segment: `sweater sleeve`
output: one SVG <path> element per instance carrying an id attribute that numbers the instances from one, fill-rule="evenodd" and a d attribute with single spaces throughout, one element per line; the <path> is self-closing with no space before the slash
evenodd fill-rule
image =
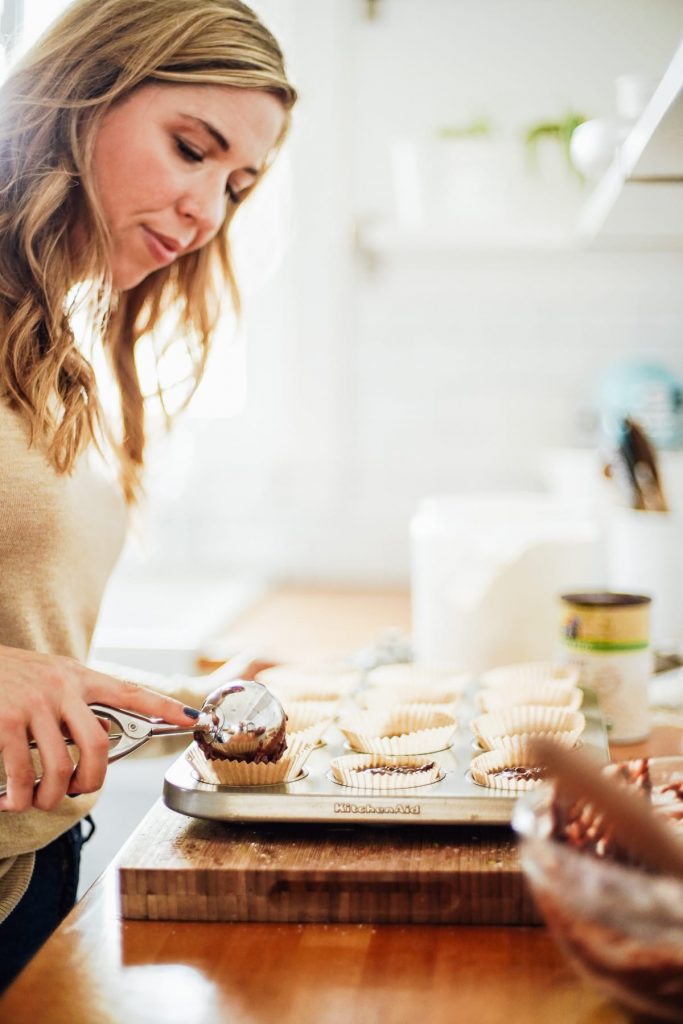
<path id="1" fill-rule="evenodd" d="M 18 903 L 25 893 L 31 878 L 35 861 L 35 851 L 47 845 L 69 829 L 90 812 L 98 797 L 98 793 L 90 793 L 72 797 L 65 797 L 54 810 L 48 812 L 33 808 L 23 812 L 1 812 L 0 817 L 0 922 L 5 919 Z"/>
<path id="2" fill-rule="evenodd" d="M 6 858 L 0 860 L 0 924 L 5 920 L 23 897 L 30 883 L 35 862 L 35 853 L 30 852 L 24 854 Z"/>

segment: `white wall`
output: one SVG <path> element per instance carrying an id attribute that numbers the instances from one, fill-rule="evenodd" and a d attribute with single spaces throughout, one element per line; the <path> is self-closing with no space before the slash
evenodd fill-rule
<path id="1" fill-rule="evenodd" d="M 273 0 L 259 4 L 283 39 L 291 71 L 302 95 L 288 157 L 292 188 L 292 224 L 288 252 L 281 266 L 247 302 L 248 403 L 241 417 L 219 420 L 187 419 L 176 431 L 152 489 L 151 515 L 144 554 L 129 554 L 128 561 L 293 579 L 402 580 L 408 575 L 407 523 L 420 496 L 434 491 L 540 487 L 539 458 L 548 445 L 591 444 L 586 415 L 599 372 L 621 358 L 645 355 L 663 361 L 683 377 L 683 253 L 573 253 L 547 244 L 534 251 L 528 241 L 539 235 L 561 235 L 574 223 L 588 192 L 567 171 L 553 145 L 543 146 L 538 172 L 527 171 L 521 139 L 527 125 L 577 109 L 591 116 L 613 113 L 613 79 L 627 70 L 659 76 L 683 33 L 683 5 L 671 0 L 380 0 L 377 19 L 369 21 L 362 0 Z M 461 239 L 451 253 L 409 251 L 370 261 L 356 247 L 356 229 L 397 219 L 390 150 L 396 138 L 416 146 L 426 223 Z M 463 165 L 460 188 L 447 213 L 436 192 L 447 155 L 434 139 L 438 127 L 488 117 L 494 133 L 484 143 L 480 175 Z M 495 234 L 508 239 L 504 249 L 491 240 Z"/>

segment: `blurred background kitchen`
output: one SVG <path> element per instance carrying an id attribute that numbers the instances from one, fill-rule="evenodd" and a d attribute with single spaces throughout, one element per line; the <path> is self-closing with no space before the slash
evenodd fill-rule
<path id="1" fill-rule="evenodd" d="M 683 634 L 676 596 L 683 549 L 683 81 L 683 3 L 676 0 L 253 0 L 282 43 L 301 99 L 283 157 L 236 221 L 237 264 L 246 307 L 238 335 L 227 318 L 204 385 L 171 433 L 157 442 L 145 511 L 108 591 L 94 654 L 156 670 L 187 671 L 198 648 L 269 586 L 282 583 L 412 585 L 417 655 L 474 668 L 547 653 L 557 612 L 549 597 L 562 590 L 608 585 L 631 589 L 662 587 L 655 638 L 672 646 Z M 643 425 L 656 445 L 670 514 L 619 507 L 637 505 L 621 448 L 625 415 Z M 66 4 L 60 0 L 5 0 L 2 31 L 19 53 Z M 135 761 L 110 771 L 125 787 L 139 770 Z M 181 356 L 169 353 L 168 380 L 183 373 Z M 149 803 L 160 790 L 159 773 L 151 781 Z"/>

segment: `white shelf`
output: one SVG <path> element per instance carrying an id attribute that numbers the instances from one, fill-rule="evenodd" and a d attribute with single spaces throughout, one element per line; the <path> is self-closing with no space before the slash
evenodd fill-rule
<path id="1" fill-rule="evenodd" d="M 613 163 L 595 189 L 585 208 L 579 223 L 579 232 L 584 239 L 598 242 L 607 238 L 621 239 L 645 247 L 683 250 L 683 43 L 681 43 L 654 95 L 622 145 Z"/>
<path id="2" fill-rule="evenodd" d="M 460 233 L 455 226 L 410 228 L 389 221 L 361 224 L 356 227 L 356 246 L 358 251 L 371 265 L 389 259 L 434 257 L 463 258 L 533 258 L 537 256 L 561 257 L 579 252 L 643 251 L 672 252 L 683 251 L 683 187 L 679 185 L 658 186 L 658 191 L 647 198 L 648 224 L 656 222 L 668 227 L 668 233 L 643 230 L 643 195 L 635 193 L 636 185 L 619 183 L 619 231 L 601 231 L 597 235 L 584 226 L 581 230 L 534 233 L 526 231 L 496 235 L 485 233 Z"/>
<path id="3" fill-rule="evenodd" d="M 620 152 L 620 162 L 625 178 L 634 181 L 674 181 L 683 182 L 683 45 L 682 41 L 651 100 L 625 141 Z"/>
<path id="4" fill-rule="evenodd" d="M 577 236 L 561 231 L 531 231 L 523 230 L 494 234 L 487 230 L 462 232 L 454 225 L 410 227 L 387 221 L 360 223 L 356 229 L 356 244 L 360 253 L 370 259 L 409 256 L 482 256 L 538 254 L 574 252 L 582 242 Z"/>
<path id="5" fill-rule="evenodd" d="M 528 230 L 522 227 L 495 234 L 489 228 L 460 230 L 456 224 L 445 221 L 439 224 L 412 227 L 390 222 L 370 221 L 360 223 L 356 229 L 356 248 L 371 263 L 387 258 L 414 256 L 484 257 L 491 256 L 558 255 L 584 250 L 683 251 L 683 41 L 648 105 L 622 145 L 612 165 L 596 186 L 585 206 L 574 229 L 546 229 L 540 224 Z"/>
<path id="6" fill-rule="evenodd" d="M 625 179 L 614 165 L 599 184 L 586 207 L 579 222 L 579 234 L 587 243 L 600 246 L 607 243 L 620 241 L 624 246 L 651 249 L 683 251 L 683 183 L 633 181 Z"/>

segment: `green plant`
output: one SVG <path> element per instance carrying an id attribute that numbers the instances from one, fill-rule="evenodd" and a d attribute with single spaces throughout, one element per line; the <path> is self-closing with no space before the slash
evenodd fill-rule
<path id="1" fill-rule="evenodd" d="M 559 142 L 562 147 L 567 164 L 571 171 L 583 180 L 583 176 L 578 172 L 571 161 L 570 150 L 571 137 L 575 129 L 588 119 L 585 115 L 572 111 L 568 111 L 563 120 L 554 122 L 548 121 L 540 122 L 528 128 L 525 134 L 524 141 L 530 153 L 536 158 L 538 145 L 541 140 L 550 138 Z"/>
<path id="2" fill-rule="evenodd" d="M 465 125 L 453 126 L 443 126 L 437 129 L 437 134 L 439 138 L 448 139 L 458 139 L 478 137 L 491 134 L 491 127 L 489 122 L 484 119 L 477 119 Z"/>

